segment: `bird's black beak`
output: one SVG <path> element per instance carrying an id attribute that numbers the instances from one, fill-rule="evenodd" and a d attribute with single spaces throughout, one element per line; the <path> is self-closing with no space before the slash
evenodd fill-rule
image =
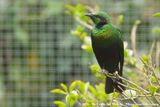
<path id="1" fill-rule="evenodd" d="M 87 17 L 91 18 L 91 19 L 96 25 L 97 17 L 95 14 L 89 13 L 84 16 L 89 16 Z"/>
<path id="2" fill-rule="evenodd" d="M 95 17 L 94 14 L 90 13 L 84 15 L 87 16 L 91 18 L 92 19 Z"/>

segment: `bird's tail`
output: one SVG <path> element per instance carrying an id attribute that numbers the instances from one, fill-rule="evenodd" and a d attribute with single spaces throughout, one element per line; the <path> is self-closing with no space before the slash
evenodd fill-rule
<path id="1" fill-rule="evenodd" d="M 115 80 L 111 79 L 110 77 L 106 77 L 105 88 L 105 92 L 108 94 L 113 92 L 114 90 L 114 89 L 119 92 L 122 93 L 125 89 L 126 88 L 122 85 L 123 83 L 121 79 Z"/>

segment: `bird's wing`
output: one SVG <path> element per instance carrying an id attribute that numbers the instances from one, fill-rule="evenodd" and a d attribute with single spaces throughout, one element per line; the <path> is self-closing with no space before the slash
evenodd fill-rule
<path id="1" fill-rule="evenodd" d="M 119 47 L 120 45 L 119 52 L 119 57 L 120 69 L 120 75 L 122 76 L 123 67 L 124 59 L 124 49 L 123 42 L 122 40 L 120 44 Z"/>
<path id="2" fill-rule="evenodd" d="M 124 59 L 124 47 L 121 35 L 122 35 L 120 29 L 116 28 L 120 33 L 118 43 L 118 48 L 119 62 L 119 75 L 122 76 L 123 67 Z"/>
<path id="3" fill-rule="evenodd" d="M 119 61 L 119 65 L 120 63 L 119 69 L 119 73 L 122 77 L 123 66 L 124 62 L 124 45 L 122 39 L 122 33 L 120 29 L 118 28 L 116 28 L 120 33 L 119 37 L 120 39 L 118 43 L 118 47 Z"/>

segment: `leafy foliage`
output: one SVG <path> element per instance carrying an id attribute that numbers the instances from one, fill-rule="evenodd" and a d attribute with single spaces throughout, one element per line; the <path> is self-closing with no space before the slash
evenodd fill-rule
<path id="1" fill-rule="evenodd" d="M 160 12 L 156 12 L 158 13 L 153 14 L 153 16 L 158 17 L 160 18 Z"/>
<path id="2" fill-rule="evenodd" d="M 135 56 L 133 50 L 128 48 L 128 43 L 124 41 L 124 45 L 125 51 L 124 49 L 125 63 L 124 70 L 126 78 L 121 77 L 117 74 L 116 73 L 114 74 L 104 73 L 102 69 L 100 68 L 98 64 L 94 64 L 90 65 L 90 69 L 94 77 L 97 78 L 98 83 L 94 85 L 90 84 L 90 82 L 85 82 L 80 80 L 76 80 L 71 83 L 68 87 L 64 84 L 60 84 L 62 89 L 54 89 L 50 92 L 64 95 L 65 99 L 65 101 L 64 102 L 60 101 L 56 101 L 53 103 L 57 105 L 60 107 L 64 106 L 65 107 L 70 106 L 68 107 L 73 107 L 76 105 L 80 107 L 82 106 L 85 107 L 110 106 L 116 107 L 123 106 L 127 106 L 138 107 L 138 105 L 148 104 L 149 105 L 156 104 L 160 105 L 160 101 L 159 97 L 160 95 L 159 90 L 160 86 L 159 79 L 158 67 L 154 66 L 153 62 L 152 61 L 151 54 L 141 55 L 139 55 L 139 58 Z M 80 4 L 79 4 L 75 6 L 71 5 L 67 5 L 66 7 L 68 11 L 67 12 L 75 18 L 75 20 L 80 24 L 78 24 L 76 29 L 72 30 L 71 29 L 71 34 L 75 36 L 82 41 L 82 49 L 90 54 L 94 54 L 93 53 L 91 45 L 91 39 L 87 31 L 85 30 L 86 28 L 91 29 L 91 27 L 89 27 L 93 24 L 84 16 L 84 14 L 91 10 L 94 11 L 98 11 L 94 8 L 91 9 L 84 5 Z M 104 85 L 103 80 L 105 79 L 105 75 L 110 75 L 113 79 L 117 77 L 122 79 L 125 83 L 126 84 L 122 84 L 128 89 L 121 94 L 120 94 L 116 92 L 110 94 L 106 94 L 104 90 Z M 119 15 L 117 20 L 119 26 L 123 26 L 123 15 Z M 141 22 L 138 20 L 139 21 L 135 21 L 136 26 L 137 25 Z M 153 16 L 159 16 L 159 13 L 158 13 Z"/>

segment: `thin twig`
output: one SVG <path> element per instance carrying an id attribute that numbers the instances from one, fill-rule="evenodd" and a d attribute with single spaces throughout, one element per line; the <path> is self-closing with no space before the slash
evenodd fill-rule
<path id="1" fill-rule="evenodd" d="M 155 41 L 153 41 L 153 42 L 150 49 L 149 54 L 150 55 L 154 54 L 153 53 L 153 52 L 155 45 Z"/>
<path id="2" fill-rule="evenodd" d="M 145 95 L 147 100 L 150 101 L 151 105 L 152 104 L 154 103 L 148 98 L 147 94 L 149 94 L 151 93 L 137 85 L 131 81 L 128 80 L 122 77 L 117 74 L 116 75 L 106 72 L 106 70 L 102 70 L 103 73 L 107 76 L 113 79 L 116 79 L 118 75 L 119 80 L 120 79 L 121 79 L 126 82 L 134 86 L 138 89 Z"/>
<path id="3" fill-rule="evenodd" d="M 154 70 L 154 68 L 147 63 L 146 63 L 142 60 L 141 60 L 145 66 L 150 70 L 148 71 L 151 71 L 155 78 L 158 85 L 160 86 L 160 84 L 158 78 L 155 73 Z"/>
<path id="4" fill-rule="evenodd" d="M 92 26 L 88 24 L 83 21 L 78 17 L 75 17 L 76 21 L 82 25 L 83 26 L 89 29 L 90 30 L 94 29 L 93 28 Z"/>
<path id="5" fill-rule="evenodd" d="M 156 48 L 156 64 L 159 69 L 160 64 L 159 66 L 160 62 L 159 63 L 160 59 L 160 42 L 157 41 L 156 45 L 157 43 Z"/>
<path id="6" fill-rule="evenodd" d="M 135 100 L 134 99 L 130 97 L 130 98 L 126 95 L 123 93 L 121 94 L 123 95 L 127 98 L 128 98 L 133 101 L 134 104 L 137 104 Z"/>
<path id="7" fill-rule="evenodd" d="M 139 86 L 131 81 L 130 81 L 124 78 L 119 76 L 120 79 L 122 79 L 123 81 L 125 81 L 135 86 L 136 88 L 138 88 L 139 90 L 141 90 L 142 93 L 146 96 L 147 99 L 148 99 L 148 101 L 150 101 L 150 103 L 152 103 L 152 101 L 148 98 L 147 94 L 150 94 L 151 93 L 144 89 Z M 146 94 L 146 93 L 148 93 Z"/>
<path id="8" fill-rule="evenodd" d="M 153 73 L 150 75 L 154 75 L 154 77 L 155 77 L 158 84 L 159 84 L 159 82 L 156 75 L 155 74 L 153 67 L 152 67 L 147 63 L 145 63 L 142 59 L 142 61 L 145 65 L 149 72 L 150 71 Z M 150 93 L 152 97 L 152 99 L 153 97 L 157 104 L 158 103 L 160 106 L 160 102 L 156 99 L 155 95 L 154 95 Z M 147 79 L 151 86 L 152 84 L 152 83 L 149 78 L 151 78 L 147 75 L 146 74 L 147 78 L 146 81 Z M 152 66 L 152 63 L 151 64 Z"/>
<path id="9" fill-rule="evenodd" d="M 113 98 L 112 97 L 110 105 L 112 106 L 113 105 L 114 95 Z"/>
<path id="10" fill-rule="evenodd" d="M 132 30 L 131 31 L 131 42 L 134 55 L 135 56 L 137 57 L 136 46 L 136 33 L 138 25 L 138 23 L 137 25 L 135 21 L 135 25 L 134 23 Z"/>
<path id="11" fill-rule="evenodd" d="M 93 12 L 94 14 L 95 10 L 89 6 L 86 6 L 86 9 L 90 11 L 92 14 Z"/>
<path id="12" fill-rule="evenodd" d="M 142 97 L 147 97 L 144 95 L 138 95 L 136 96 L 137 98 Z M 129 98 L 123 98 L 118 100 L 122 100 L 120 101 L 131 99 Z M 155 96 L 160 97 L 160 94 L 155 94 Z M 148 97 L 152 97 L 152 95 L 150 94 L 148 95 L 146 96 Z"/>
<path id="13" fill-rule="evenodd" d="M 160 87 L 160 84 L 158 78 L 155 73 L 153 67 L 152 70 L 151 70 L 156 80 L 156 81 Z"/>
<path id="14" fill-rule="evenodd" d="M 140 90 L 136 89 L 132 87 L 130 87 L 126 85 L 119 82 L 116 82 L 119 84 L 125 87 L 126 88 L 134 90 L 139 92 L 140 94 Z"/>
<path id="15" fill-rule="evenodd" d="M 150 93 L 149 92 L 145 90 L 131 81 L 128 80 L 122 77 L 117 74 L 116 75 L 106 72 L 106 70 L 102 70 L 103 73 L 107 76 L 113 79 L 117 79 L 118 76 L 118 79 L 121 79 L 128 83 L 132 84 L 133 85 L 139 89 L 140 90 L 141 90 L 146 93 Z"/>
<path id="16" fill-rule="evenodd" d="M 149 92 L 139 86 L 133 82 L 126 79 L 118 75 L 120 79 L 121 79 L 135 86 L 136 87 L 140 90 L 141 90 L 146 93 L 150 93 Z"/>

